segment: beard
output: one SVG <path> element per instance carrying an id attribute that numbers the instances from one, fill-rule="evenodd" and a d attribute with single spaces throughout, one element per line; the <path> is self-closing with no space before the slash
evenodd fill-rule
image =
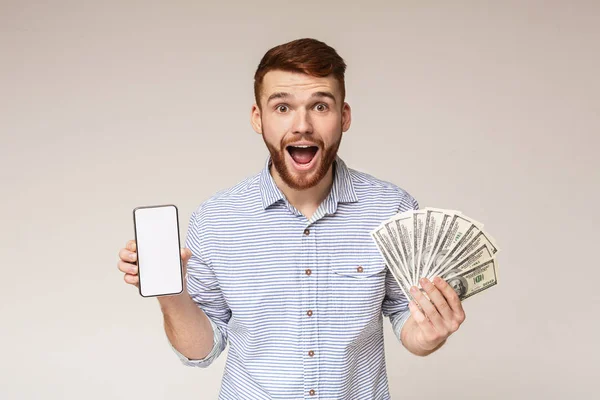
<path id="1" fill-rule="evenodd" d="M 305 139 L 318 145 L 319 150 L 315 156 L 321 158 L 317 162 L 318 166 L 316 171 L 305 173 L 296 173 L 289 168 L 285 160 L 286 147 L 306 137 L 293 137 L 287 140 L 283 137 L 278 148 L 274 145 L 266 141 L 264 134 L 263 139 L 270 153 L 273 166 L 286 185 L 291 188 L 297 190 L 303 190 L 311 188 L 318 184 L 326 175 L 336 158 L 342 137 L 341 132 L 340 133 L 339 139 L 330 146 L 326 148 L 323 141 L 317 138 L 311 137 Z"/>

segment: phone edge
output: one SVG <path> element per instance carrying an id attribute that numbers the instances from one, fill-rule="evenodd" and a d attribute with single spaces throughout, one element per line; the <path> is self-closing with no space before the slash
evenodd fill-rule
<path id="1" fill-rule="evenodd" d="M 147 298 L 165 296 L 170 296 L 182 294 L 184 290 L 185 286 L 184 287 L 183 261 L 181 257 L 181 240 L 178 207 L 174 204 L 161 204 L 157 205 L 139 206 L 134 208 L 132 214 L 133 214 L 134 232 L 134 238 L 136 245 L 136 251 L 137 255 L 136 260 L 136 265 L 138 268 L 138 276 L 139 280 L 138 291 L 141 297 Z M 147 296 L 142 293 L 142 284 L 139 266 L 139 254 L 137 240 L 136 210 L 140 209 L 155 208 L 160 208 L 163 207 L 173 207 L 175 210 L 177 231 L 178 247 L 178 255 L 180 267 L 181 286 L 181 290 L 178 292 L 150 295 Z"/>

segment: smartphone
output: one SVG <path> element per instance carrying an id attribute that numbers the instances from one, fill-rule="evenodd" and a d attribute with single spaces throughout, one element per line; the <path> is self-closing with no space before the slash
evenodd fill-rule
<path id="1" fill-rule="evenodd" d="M 136 207 L 133 211 L 134 228 L 136 245 L 140 295 L 144 297 L 151 297 L 181 294 L 183 290 L 183 271 L 180 250 L 180 238 L 179 231 L 178 210 L 176 206 L 171 204 L 164 205 L 144 206 Z"/>

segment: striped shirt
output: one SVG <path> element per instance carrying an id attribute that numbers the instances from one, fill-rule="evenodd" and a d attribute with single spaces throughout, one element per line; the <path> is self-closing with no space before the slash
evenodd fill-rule
<path id="1" fill-rule="evenodd" d="M 338 156 L 334 163 L 334 180 L 330 192 L 311 218 L 307 218 L 291 205 L 276 185 L 269 171 L 270 157 L 261 173 L 217 194 L 201 204 L 191 215 L 185 244 L 193 253 L 187 267 L 187 289 L 191 297 L 209 318 L 214 332 L 214 345 L 209 355 L 201 360 L 190 360 L 170 345 L 185 366 L 208 367 L 229 344 L 228 354 L 218 399 L 238 399 L 389 399 L 383 340 L 383 316 L 389 317 L 397 339 L 409 313 L 407 300 L 386 266 L 369 232 L 398 212 L 419 208 L 415 199 L 399 187 L 348 167 Z"/>

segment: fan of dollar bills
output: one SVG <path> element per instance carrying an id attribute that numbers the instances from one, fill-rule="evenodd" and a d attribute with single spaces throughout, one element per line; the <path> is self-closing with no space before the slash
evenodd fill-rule
<path id="1" fill-rule="evenodd" d="M 450 284 L 457 293 L 461 301 L 497 284 L 498 283 L 498 265 L 496 257 L 499 249 L 491 236 L 483 230 L 483 224 L 463 215 L 460 211 L 426 208 L 421 210 L 412 210 L 398 214 L 383 223 L 371 233 L 389 269 L 408 299 L 412 299 L 409 290 L 412 285 L 420 288 L 419 278 L 425 277 L 431 280 L 434 276 L 439 276 Z"/>

